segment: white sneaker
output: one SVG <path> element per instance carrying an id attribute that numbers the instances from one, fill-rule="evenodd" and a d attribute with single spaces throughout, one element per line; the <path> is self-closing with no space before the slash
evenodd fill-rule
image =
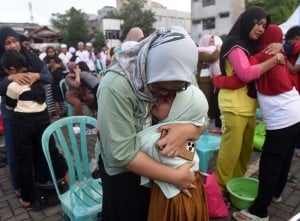
<path id="1" fill-rule="evenodd" d="M 277 197 L 273 197 L 272 200 L 273 202 L 278 203 L 282 202 L 282 198 L 280 195 L 277 199 Z"/>

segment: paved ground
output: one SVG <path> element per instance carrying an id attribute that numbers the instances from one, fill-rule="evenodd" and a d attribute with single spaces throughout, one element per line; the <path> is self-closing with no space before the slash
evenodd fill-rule
<path id="1" fill-rule="evenodd" d="M 30 209 L 23 209 L 20 205 L 18 201 L 13 192 L 11 181 L 9 176 L 8 167 L 0 168 L 0 221 L 17 221 L 22 220 L 31 221 L 36 221 L 40 220 L 47 221 L 54 221 L 63 220 L 63 218 L 59 204 L 48 208 L 38 212 L 34 212 Z M 282 197 L 284 202 L 280 203 L 272 203 L 269 209 L 270 217 L 270 221 L 286 221 L 294 215 L 300 212 L 300 181 L 299 183 L 300 175 L 300 158 L 294 157 L 292 166 L 290 171 L 291 177 L 297 179 L 290 179 L 286 187 Z M 248 176 L 257 178 L 258 173 L 258 166 L 259 162 L 260 152 L 254 150 L 247 174 Z M 220 221 L 232 220 L 231 215 L 233 211 L 237 211 L 233 206 L 230 210 L 230 216 L 225 219 L 210 219 L 215 221 L 219 220 Z M 215 157 L 213 157 L 210 162 L 209 166 L 209 170 L 213 172 L 215 165 Z M 89 146 L 91 152 L 93 149 L 93 145 Z"/>

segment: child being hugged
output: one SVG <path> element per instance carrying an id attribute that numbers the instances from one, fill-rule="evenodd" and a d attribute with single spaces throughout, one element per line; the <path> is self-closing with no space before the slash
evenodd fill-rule
<path id="1" fill-rule="evenodd" d="M 17 174 L 20 180 L 21 192 L 20 204 L 24 207 L 31 207 L 35 201 L 34 179 L 47 182 L 50 178 L 50 174 L 48 166 L 42 150 L 41 137 L 44 130 L 50 123 L 49 115 L 47 109 L 44 85 L 39 81 L 34 82 L 36 83 L 20 85 L 15 82 L 11 82 L 8 86 L 6 94 L 5 104 L 6 108 L 13 111 L 12 130 L 11 129 L 14 139 L 14 144 L 16 156 Z M 28 65 L 24 56 L 20 53 L 16 51 L 6 51 L 2 57 L 1 64 L 8 75 L 20 73 L 29 72 Z M 68 177 L 67 169 L 65 161 L 62 155 L 58 151 L 54 145 L 51 149 L 51 156 L 55 158 L 55 166 L 58 173 L 57 175 L 61 177 Z"/>
<path id="2" fill-rule="evenodd" d="M 137 134 L 142 148 L 141 150 L 160 162 L 176 168 L 188 162 L 189 160 L 180 157 L 170 158 L 161 154 L 159 149 L 155 145 L 161 134 L 158 130 L 159 127 L 166 124 L 179 124 L 192 123 L 204 129 L 206 128 L 207 118 L 208 104 L 204 94 L 198 87 L 191 85 L 186 90 L 172 94 L 167 97 L 162 97 L 150 104 L 150 111 L 153 116 L 157 118 L 158 123 L 143 130 Z M 148 217 L 148 221 L 161 220 L 180 220 L 191 221 L 195 220 L 204 221 L 208 221 L 208 212 L 205 194 L 201 176 L 199 170 L 199 158 L 196 152 L 196 147 L 194 141 L 188 141 L 187 147 L 183 147 L 181 151 L 185 148 L 191 148 L 190 151 L 194 153 L 194 157 L 190 159 L 196 164 L 190 169 L 195 172 L 196 178 L 193 184 L 196 188 L 189 190 L 181 190 L 171 184 L 155 180 L 151 187 L 151 196 Z M 151 184 L 149 178 L 141 177 L 141 185 L 147 185 Z M 192 99 L 187 99 L 188 96 Z"/>

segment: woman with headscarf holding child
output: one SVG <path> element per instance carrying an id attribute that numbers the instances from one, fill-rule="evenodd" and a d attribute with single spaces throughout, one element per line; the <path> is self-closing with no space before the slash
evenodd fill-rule
<path id="1" fill-rule="evenodd" d="M 175 169 L 160 163 L 156 161 L 141 151 L 137 136 L 138 132 L 153 124 L 149 109 L 150 103 L 162 99 L 166 99 L 175 93 L 186 89 L 191 83 L 191 79 L 197 65 L 197 50 L 195 44 L 182 27 L 175 26 L 168 29 L 158 30 L 145 39 L 129 49 L 116 54 L 108 71 L 100 83 L 98 91 L 98 117 L 100 136 L 100 158 L 99 163 L 103 188 L 103 221 L 109 220 L 118 221 L 122 220 L 143 221 L 147 220 L 150 194 L 149 188 L 140 185 L 141 176 L 169 183 L 184 191 L 194 187 L 195 175 L 190 169 L 194 163 L 189 162 Z M 202 128 L 192 124 L 171 124 L 161 126 L 158 131 L 167 130 L 167 135 L 157 141 L 157 146 L 161 149 L 161 153 L 170 157 L 174 157 L 188 140 L 196 140 L 200 135 Z M 202 217 L 208 217 L 206 212 Z"/>

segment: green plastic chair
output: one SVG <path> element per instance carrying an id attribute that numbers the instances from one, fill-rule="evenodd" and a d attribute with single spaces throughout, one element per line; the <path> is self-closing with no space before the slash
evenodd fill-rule
<path id="1" fill-rule="evenodd" d="M 59 85 L 60 89 L 65 105 L 67 109 L 67 116 L 72 116 L 73 114 L 73 109 L 72 105 L 67 102 L 66 102 L 65 98 L 65 94 L 68 89 L 68 85 L 66 84 L 65 79 L 61 79 L 63 80 L 60 80 Z"/>
<path id="2" fill-rule="evenodd" d="M 51 176 L 63 211 L 65 220 L 86 221 L 99 220 L 102 213 L 102 190 L 101 179 L 94 179 L 92 176 L 89 165 L 89 160 L 87 146 L 87 137 L 86 132 L 89 127 L 96 127 L 96 119 L 88 116 L 73 116 L 60 119 L 50 124 L 43 133 L 42 138 L 42 145 L 45 156 L 50 169 Z M 57 182 L 53 167 L 53 166 L 49 151 L 49 144 L 55 141 L 56 143 L 56 147 L 64 154 L 70 175 L 69 189 L 65 192 L 61 192 Z M 73 128 L 75 124 L 80 126 L 80 133 L 75 135 Z M 88 138 L 92 139 L 93 137 Z"/>

